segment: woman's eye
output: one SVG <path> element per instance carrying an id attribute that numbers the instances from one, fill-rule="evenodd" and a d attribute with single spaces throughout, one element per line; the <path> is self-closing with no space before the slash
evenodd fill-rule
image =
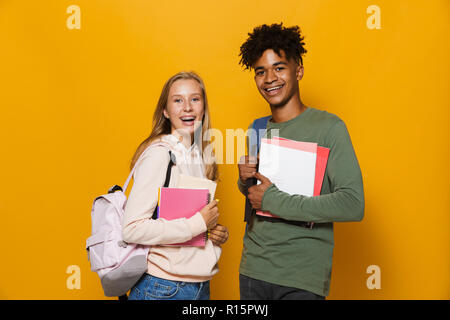
<path id="1" fill-rule="evenodd" d="M 178 103 L 182 101 L 181 99 L 175 99 L 174 102 Z"/>
<path id="2" fill-rule="evenodd" d="M 200 101 L 200 99 L 198 98 L 194 98 L 191 100 L 196 101 Z"/>

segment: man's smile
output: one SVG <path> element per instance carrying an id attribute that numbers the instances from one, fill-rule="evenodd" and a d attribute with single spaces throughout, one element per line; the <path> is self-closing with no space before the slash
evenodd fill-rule
<path id="1" fill-rule="evenodd" d="M 265 91 L 267 95 L 272 96 L 274 96 L 278 94 L 284 86 L 284 84 L 281 85 L 264 88 L 264 92 Z"/>

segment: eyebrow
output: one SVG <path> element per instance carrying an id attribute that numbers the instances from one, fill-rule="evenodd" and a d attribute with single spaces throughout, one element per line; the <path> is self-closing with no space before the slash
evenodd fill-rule
<path id="1" fill-rule="evenodd" d="M 182 97 L 185 95 L 181 94 L 175 93 L 177 94 L 172 94 L 171 97 L 174 97 L 178 96 Z M 190 94 L 188 95 L 190 96 L 197 95 L 201 95 L 203 94 L 199 92 L 197 93 L 198 92 Z"/>
<path id="2" fill-rule="evenodd" d="M 275 66 L 283 65 L 287 65 L 287 63 L 282 61 L 280 61 L 275 63 L 271 66 L 277 67 Z M 254 70 L 256 71 L 262 69 L 264 69 L 264 67 L 260 66 L 258 68 L 257 66 Z"/>
<path id="3" fill-rule="evenodd" d="M 287 63 L 282 61 L 279 62 L 275 63 L 274 62 L 273 66 L 283 65 L 287 65 Z"/>

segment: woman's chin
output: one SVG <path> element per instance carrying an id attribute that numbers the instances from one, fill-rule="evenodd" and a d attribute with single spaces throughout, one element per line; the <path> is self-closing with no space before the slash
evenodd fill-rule
<path id="1" fill-rule="evenodd" d="M 195 132 L 202 128 L 202 122 L 200 121 L 195 121 L 195 123 L 190 124 L 192 123 L 186 124 L 184 123 L 182 124 L 174 130 L 181 136 L 190 135 L 191 135 L 195 134 L 193 133 Z"/>

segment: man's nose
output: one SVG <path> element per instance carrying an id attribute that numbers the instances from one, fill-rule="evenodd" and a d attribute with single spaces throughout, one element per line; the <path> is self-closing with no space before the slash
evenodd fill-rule
<path id="1" fill-rule="evenodd" d="M 270 69 L 266 72 L 265 83 L 269 84 L 272 83 L 278 79 L 276 74 L 272 69 L 271 71 Z"/>

